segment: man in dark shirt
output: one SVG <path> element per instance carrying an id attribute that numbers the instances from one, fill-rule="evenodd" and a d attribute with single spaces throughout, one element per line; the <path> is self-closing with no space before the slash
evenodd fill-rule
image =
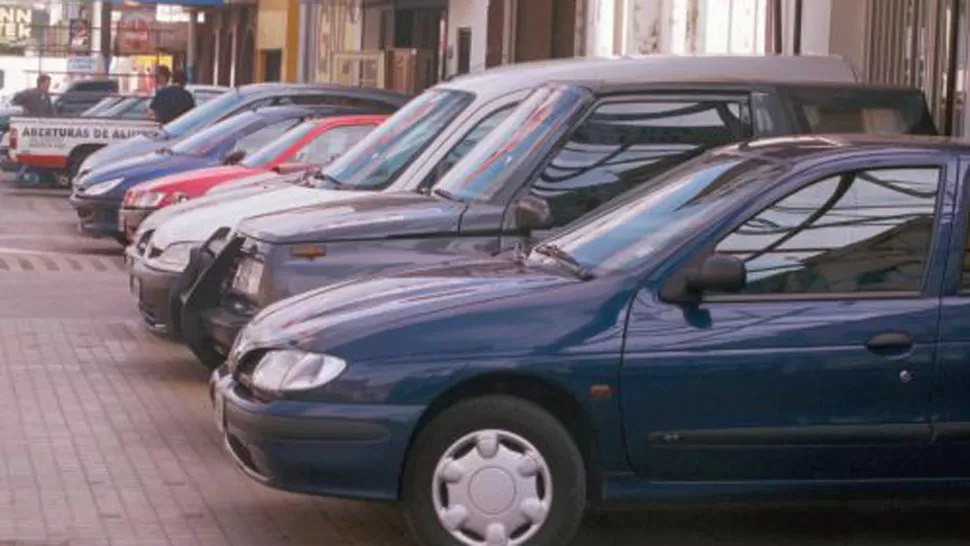
<path id="1" fill-rule="evenodd" d="M 171 76 L 172 85 L 159 88 L 150 104 L 149 109 L 155 120 L 164 125 L 177 118 L 195 106 L 194 98 L 184 87 L 186 83 L 186 77 L 184 71 L 176 70 Z M 168 81 L 168 69 L 164 66 L 160 66 L 157 76 L 158 80 Z"/>
<path id="2" fill-rule="evenodd" d="M 15 105 L 20 106 L 24 109 L 24 114 L 28 116 L 48 116 L 53 115 L 53 108 L 49 93 L 51 79 L 49 75 L 41 74 L 36 78 L 36 87 L 24 90 L 16 94 L 11 102 Z"/>

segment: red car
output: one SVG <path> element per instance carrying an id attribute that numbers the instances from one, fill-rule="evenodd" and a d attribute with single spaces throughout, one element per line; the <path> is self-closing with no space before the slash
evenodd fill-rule
<path id="1" fill-rule="evenodd" d="M 348 149 L 386 119 L 387 115 L 347 115 L 309 120 L 295 127 L 236 164 L 206 168 L 164 177 L 132 187 L 126 192 L 119 218 L 122 230 L 130 237 L 135 233 L 139 224 L 153 211 L 189 199 L 201 196 L 217 185 L 274 170 L 283 174 L 312 168 L 327 163 Z"/>

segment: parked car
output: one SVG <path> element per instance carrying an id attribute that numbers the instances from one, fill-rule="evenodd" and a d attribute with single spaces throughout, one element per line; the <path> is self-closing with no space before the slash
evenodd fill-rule
<path id="1" fill-rule="evenodd" d="M 261 83 L 243 86 L 229 91 L 152 132 L 109 145 L 91 154 L 78 166 L 77 175 L 82 176 L 91 171 L 121 159 L 132 157 L 166 147 L 171 148 L 180 140 L 234 115 L 259 107 L 279 105 L 324 105 L 361 108 L 371 112 L 389 114 L 395 111 L 410 99 L 407 95 L 390 91 L 326 84 Z"/>
<path id="2" fill-rule="evenodd" d="M 118 81 L 111 79 L 93 79 L 75 81 L 68 84 L 63 90 L 59 89 L 54 91 L 52 105 L 57 116 L 72 117 L 77 116 L 98 103 L 106 96 L 117 94 L 119 90 Z"/>
<path id="3" fill-rule="evenodd" d="M 125 192 L 136 185 L 165 176 L 218 165 L 233 165 L 307 119 L 318 116 L 343 115 L 360 111 L 356 109 L 325 106 L 275 106 L 255 109 L 223 121 L 179 142 L 172 147 L 117 162 L 108 167 L 91 172 L 76 180 L 70 200 L 78 215 L 80 230 L 98 236 L 109 236 L 124 241 L 125 235 L 119 223 L 119 212 Z"/>
<path id="4" fill-rule="evenodd" d="M 652 59 L 576 59 L 511 64 L 440 84 L 416 98 L 314 178 L 293 184 L 297 177 L 287 176 L 278 183 L 267 183 L 274 193 L 263 195 L 247 190 L 243 199 L 227 204 L 242 195 L 234 191 L 231 197 L 206 198 L 170 207 L 149 216 L 140 226 L 125 254 L 130 273 L 129 281 L 146 324 L 154 332 L 180 339 L 181 291 L 194 283 L 196 274 L 205 268 L 201 263 L 188 268 L 191 253 L 213 235 L 221 234 L 212 246 L 223 244 L 242 219 L 303 206 L 350 199 L 346 191 L 426 193 L 444 174 L 500 123 L 535 87 L 551 80 L 589 76 L 605 79 L 651 66 Z M 852 68 L 839 58 L 802 57 L 797 60 L 804 72 L 822 81 L 856 81 Z M 779 61 L 756 61 L 780 69 Z M 713 61 L 684 60 L 685 64 L 696 62 L 710 65 Z M 260 182 L 249 190 L 264 188 Z M 249 187 L 250 181 L 241 181 L 240 185 Z"/>
<path id="5" fill-rule="evenodd" d="M 241 223 L 233 242 L 224 246 L 225 259 L 205 272 L 186 301 L 182 317 L 183 339 L 206 366 L 215 367 L 232 344 L 239 329 L 267 304 L 350 276 L 372 274 L 403 264 L 444 261 L 459 253 L 495 254 L 525 240 L 514 211 L 521 205 L 546 212 L 550 222 L 529 236 L 540 240 L 638 184 L 714 146 L 758 136 L 810 133 L 836 125 L 844 131 L 932 134 L 936 132 L 921 91 L 911 88 L 871 87 L 854 84 L 792 83 L 797 76 L 783 76 L 750 58 L 732 67 L 722 60 L 709 66 L 710 78 L 699 72 L 699 66 L 685 79 L 676 60 L 663 59 L 654 70 L 630 71 L 614 80 L 560 82 L 540 87 L 425 195 L 406 194 L 363 197 L 351 202 L 325 203 L 253 218 Z M 663 73 L 664 62 L 679 68 L 670 74 Z M 749 78 L 738 75 L 747 68 Z M 716 83 L 719 73 L 726 83 Z"/>
<path id="6" fill-rule="evenodd" d="M 127 237 L 133 237 L 140 223 L 155 210 L 186 200 L 200 197 L 215 186 L 234 180 L 247 178 L 258 173 L 273 170 L 281 174 L 308 170 L 315 165 L 325 165 L 343 153 L 386 119 L 386 115 L 355 115 L 312 119 L 301 123 L 235 164 L 199 169 L 167 176 L 134 186 L 127 190 L 120 213 L 120 222 Z"/>
<path id="7" fill-rule="evenodd" d="M 536 247 L 490 259 L 468 259 L 338 283 L 266 307 L 241 333 L 224 367 L 212 376 L 215 419 L 235 463 L 261 484 L 301 493 L 402 501 L 419 542 L 440 546 L 484 543 L 569 544 L 587 506 L 618 501 L 738 498 L 796 493 L 939 491 L 965 487 L 969 376 L 965 312 L 969 312 L 967 177 L 970 145 L 945 140 L 821 134 L 756 141 L 709 153 L 640 187 Z M 520 209 L 521 217 L 540 227 L 546 219 L 534 209 Z"/>
<path id="8" fill-rule="evenodd" d="M 81 165 L 90 154 L 107 145 L 125 140 L 137 135 L 154 133 L 159 130 L 159 124 L 148 117 L 148 107 L 152 97 L 145 95 L 108 95 L 82 113 L 65 116 L 17 117 L 13 119 L 11 131 L 13 138 L 11 153 L 21 165 L 49 170 L 61 186 L 68 186 L 76 176 Z M 223 87 L 190 85 L 185 88 L 195 97 L 197 107 L 228 91 Z"/>

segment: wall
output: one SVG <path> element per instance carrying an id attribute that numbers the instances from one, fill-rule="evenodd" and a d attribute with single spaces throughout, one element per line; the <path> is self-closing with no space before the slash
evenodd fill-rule
<path id="1" fill-rule="evenodd" d="M 263 81 L 264 69 L 260 52 L 267 50 L 282 50 L 282 81 L 296 82 L 299 40 L 299 9 L 298 0 L 259 0 L 257 16 L 256 55 L 256 81 Z"/>
<path id="2" fill-rule="evenodd" d="M 455 74 L 457 70 L 457 43 L 458 29 L 464 27 L 471 27 L 472 37 L 470 66 L 472 72 L 483 70 L 485 66 L 487 43 L 487 28 L 489 0 L 451 0 L 448 7 L 448 23 L 447 27 L 448 37 L 448 47 L 447 72 L 449 76 Z"/>

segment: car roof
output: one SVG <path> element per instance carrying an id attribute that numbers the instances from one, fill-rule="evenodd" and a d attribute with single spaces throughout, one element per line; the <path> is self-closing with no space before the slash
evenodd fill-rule
<path id="1" fill-rule="evenodd" d="M 337 96 L 383 101 L 389 104 L 402 105 L 409 101 L 412 96 L 395 91 L 372 88 L 357 87 L 335 84 L 315 84 L 268 82 L 264 83 L 249 84 L 234 89 L 237 93 L 249 96 L 299 95 L 318 94 L 331 94 Z"/>
<path id="2" fill-rule="evenodd" d="M 588 57 L 523 63 L 494 68 L 480 73 L 468 75 L 440 84 L 435 88 L 472 92 L 483 98 L 502 95 L 517 89 L 531 88 L 552 80 L 610 81 L 615 85 L 643 83 L 669 83 L 710 80 L 744 82 L 756 81 L 778 83 L 856 83 L 861 79 L 850 63 L 838 56 L 778 56 L 702 55 L 679 56 L 667 55 L 649 55 L 636 57 Z"/>
<path id="3" fill-rule="evenodd" d="M 893 153 L 917 152 L 929 154 L 970 154 L 970 142 L 949 137 L 914 135 L 860 133 L 856 134 L 818 134 L 760 138 L 734 144 L 717 149 L 714 153 L 729 153 L 760 157 L 770 160 L 785 162 L 800 162 L 808 160 L 823 160 L 869 152 L 878 151 Z"/>

